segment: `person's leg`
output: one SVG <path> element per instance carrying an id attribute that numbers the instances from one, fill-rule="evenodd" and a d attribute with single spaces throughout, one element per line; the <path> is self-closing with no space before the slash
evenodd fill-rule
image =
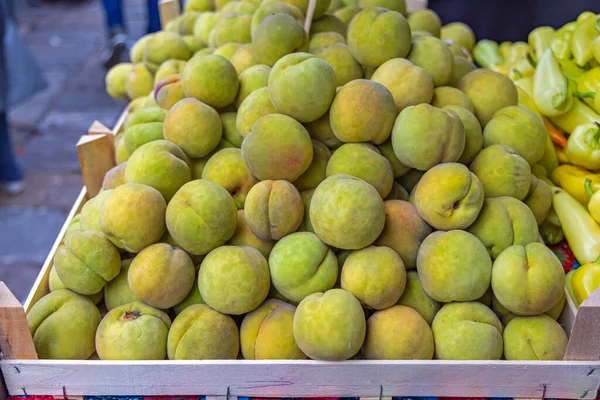
<path id="1" fill-rule="evenodd" d="M 127 52 L 127 38 L 123 13 L 123 0 L 102 0 L 105 12 L 107 29 L 109 38 L 102 56 L 106 68 L 110 68 L 115 65 L 126 60 L 123 59 Z"/>
<path id="2" fill-rule="evenodd" d="M 151 33 L 159 31 L 161 29 L 160 18 L 158 7 L 158 0 L 147 0 L 148 16 L 148 33 Z"/>
<path id="3" fill-rule="evenodd" d="M 0 192 L 7 192 L 10 194 L 16 194 L 21 192 L 24 188 L 22 173 L 14 157 L 8 126 L 7 117 L 5 112 L 0 112 Z"/>
<path id="4" fill-rule="evenodd" d="M 123 14 L 123 4 L 122 0 L 102 0 L 103 6 L 104 6 L 107 29 L 110 36 L 116 33 L 125 31 L 125 26 Z"/>

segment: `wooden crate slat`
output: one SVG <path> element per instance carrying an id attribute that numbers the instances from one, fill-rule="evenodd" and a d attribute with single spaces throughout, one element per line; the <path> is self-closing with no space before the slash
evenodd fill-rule
<path id="1" fill-rule="evenodd" d="M 196 395 L 225 396 L 228 388 L 231 396 L 299 397 L 348 396 L 378 397 L 381 390 L 382 396 L 460 396 L 487 397 L 522 397 L 541 398 L 545 388 L 545 396 L 551 398 L 594 399 L 600 383 L 600 364 L 583 362 L 433 361 L 352 361 L 331 363 L 310 361 L 212 361 L 180 362 L 174 361 L 142 362 L 46 361 L 1 361 L 0 365 L 10 394 L 23 395 L 23 387 L 28 394 L 62 395 L 64 386 L 67 395 Z"/>
<path id="2" fill-rule="evenodd" d="M 0 282 L 0 348 L 3 358 L 10 359 L 38 359 L 37 355 L 30 332 L 25 314 L 20 303 L 14 296 L 3 282 Z"/>

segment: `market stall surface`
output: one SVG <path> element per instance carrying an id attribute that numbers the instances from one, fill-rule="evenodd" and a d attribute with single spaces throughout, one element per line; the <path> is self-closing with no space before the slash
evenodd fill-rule
<path id="1" fill-rule="evenodd" d="M 70 209 L 81 189 L 82 183 L 75 144 L 81 135 L 85 134 L 93 121 L 98 120 L 108 126 L 113 125 L 124 105 L 113 100 L 105 93 L 104 82 L 105 69 L 102 64 L 101 53 L 105 40 L 103 12 L 100 1 L 78 0 L 44 1 L 40 7 L 32 7 L 20 0 L 15 2 L 17 6 L 17 16 L 22 34 L 43 70 L 48 83 L 48 88 L 10 110 L 9 119 L 18 158 L 25 171 L 27 188 L 23 194 L 13 197 L 0 196 L 0 282 L 4 280 L 20 301 L 24 301 Z M 133 39 L 142 36 L 145 28 L 145 0 L 125 1 L 128 26 Z"/>

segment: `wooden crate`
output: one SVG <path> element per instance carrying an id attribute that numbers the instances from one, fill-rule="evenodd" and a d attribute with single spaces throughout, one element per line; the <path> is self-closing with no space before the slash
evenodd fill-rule
<path id="1" fill-rule="evenodd" d="M 112 150 L 113 136 L 121 129 L 126 115 L 125 111 L 112 131 L 97 123 L 93 124 L 88 133 L 77 143 L 85 184 L 57 238 L 23 308 L 4 284 L 0 281 L 0 369 L 5 383 L 0 378 L 0 400 L 7 395 L 51 395 L 63 397 L 90 395 L 206 395 L 208 400 L 227 399 L 240 396 L 259 397 L 298 397 L 353 396 L 376 399 L 404 396 L 500 397 L 591 399 L 596 397 L 600 384 L 600 290 L 598 290 L 576 310 L 569 297 L 559 321 L 570 336 L 565 361 L 366 361 L 322 362 L 309 360 L 297 361 L 260 361 L 238 360 L 208 361 L 100 361 L 38 360 L 26 320 L 26 314 L 36 302 L 48 292 L 48 280 L 55 251 L 63 239 L 68 225 L 88 199 L 99 191 L 103 175 L 114 163 Z M 160 0 L 161 16 L 165 22 L 179 13 L 175 0 Z M 424 8 L 427 0 L 407 0 L 409 10 Z M 310 0 L 310 7 L 314 7 L 314 0 Z M 310 29 L 310 21 L 304 27 Z"/>
<path id="2" fill-rule="evenodd" d="M 98 395 L 205 395 L 213 397 L 293 397 L 342 396 L 375 397 L 408 396 L 504 397 L 594 399 L 600 386 L 600 290 L 596 291 L 577 311 L 569 297 L 559 321 L 570 337 L 565 361 L 369 361 L 321 362 L 308 360 L 300 361 L 250 361 L 246 360 L 208 361 L 136 361 L 114 362 L 95 360 L 82 361 L 54 360 L 38 360 L 26 322 L 26 314 L 36 302 L 48 292 L 48 281 L 55 251 L 63 239 L 68 225 L 88 199 L 88 190 L 84 187 L 65 222 L 24 306 L 20 305 L 4 285 L 0 282 L 0 349 L 3 355 L 0 366 L 8 393 L 12 395 L 44 395 L 67 396 Z M 107 153 L 106 143 L 112 144 L 112 135 L 120 130 L 126 116 L 124 112 L 112 132 L 96 122 L 77 145 L 83 167 L 84 183 L 97 193 L 104 170 L 114 164 L 112 149 Z"/>

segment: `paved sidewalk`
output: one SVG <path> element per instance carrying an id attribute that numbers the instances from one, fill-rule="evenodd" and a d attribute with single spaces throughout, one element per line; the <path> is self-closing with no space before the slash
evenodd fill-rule
<path id="1" fill-rule="evenodd" d="M 101 61 L 101 51 L 105 40 L 103 12 L 100 1 L 78 0 L 44 1 L 40 7 L 30 7 L 25 0 L 17 0 L 17 15 L 22 34 L 43 69 L 48 82 L 48 88 L 10 111 L 9 118 L 17 153 L 26 173 L 27 189 L 22 195 L 15 197 L 0 197 L 0 277 L 20 300 L 24 301 L 71 207 L 80 191 L 82 184 L 75 145 L 80 136 L 86 133 L 90 124 L 96 119 L 111 128 L 125 104 L 113 100 L 105 93 L 104 82 L 105 71 Z M 139 38 L 145 29 L 145 0 L 126 0 L 126 13 L 131 35 Z"/>

